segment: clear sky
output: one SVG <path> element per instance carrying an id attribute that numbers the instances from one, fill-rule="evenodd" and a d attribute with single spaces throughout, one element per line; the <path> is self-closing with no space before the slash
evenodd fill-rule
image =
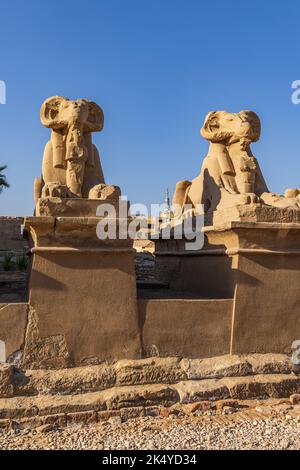
<path id="1" fill-rule="evenodd" d="M 12 188 L 0 194 L 0 215 L 31 215 L 33 210 L 33 179 L 40 174 L 43 149 L 51 133 L 39 122 L 39 108 L 46 97 L 60 95 L 73 99 L 80 97 L 96 101 L 105 111 L 105 129 L 93 136 L 99 149 L 107 183 L 119 185 L 132 202 L 158 203 L 163 201 L 166 188 L 172 193 L 177 180 L 194 178 L 199 172 L 208 144 L 198 133 L 207 111 L 222 109 L 233 111 L 252 108 L 262 119 L 262 138 L 252 148 L 260 163 L 270 189 L 279 193 L 288 187 L 300 187 L 300 107 L 291 103 L 291 83 L 300 78 L 300 1 L 254 0 L 245 3 L 240 0 L 115 0 L 0 0 L 0 79 L 7 83 L 7 105 L 0 105 L 0 164 L 8 164 L 7 176 Z"/>

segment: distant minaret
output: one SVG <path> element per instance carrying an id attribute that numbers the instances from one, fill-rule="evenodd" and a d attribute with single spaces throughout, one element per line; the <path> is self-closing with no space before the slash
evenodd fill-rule
<path id="1" fill-rule="evenodd" d="M 173 214 L 171 210 L 170 200 L 169 191 L 167 187 L 165 199 L 164 208 L 162 212 L 160 212 L 160 218 L 165 222 L 163 223 L 167 223 L 173 218 Z"/>
<path id="2" fill-rule="evenodd" d="M 165 201 L 166 207 L 165 211 L 169 213 L 171 212 L 170 202 L 169 191 L 167 187 Z"/>

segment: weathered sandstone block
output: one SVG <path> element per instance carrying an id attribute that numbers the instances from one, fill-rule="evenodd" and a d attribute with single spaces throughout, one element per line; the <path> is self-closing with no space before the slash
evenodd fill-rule
<path id="1" fill-rule="evenodd" d="M 116 384 L 119 385 L 133 384 L 140 385 L 138 384 L 165 383 L 175 383 L 186 378 L 186 374 L 184 370 L 180 368 L 179 359 L 177 358 L 148 358 L 143 360 L 133 361 L 119 361 L 115 364 L 116 378 Z"/>
<path id="2" fill-rule="evenodd" d="M 14 392 L 13 379 L 13 367 L 9 365 L 0 365 L 0 397 L 9 397 L 13 396 Z"/>
<path id="3" fill-rule="evenodd" d="M 224 356 L 220 356 L 207 359 L 183 359 L 180 364 L 187 374 L 188 379 L 203 379 L 223 377 L 238 376 L 248 375 L 252 373 L 252 369 L 251 365 L 248 361 L 248 357 L 226 355 Z"/>
<path id="4" fill-rule="evenodd" d="M 230 394 L 226 384 L 223 384 L 220 380 L 212 379 L 205 380 L 195 381 L 191 380 L 178 383 L 175 387 L 178 392 L 180 396 L 180 402 L 185 403 L 196 402 L 202 400 L 213 400 L 229 398 Z"/>

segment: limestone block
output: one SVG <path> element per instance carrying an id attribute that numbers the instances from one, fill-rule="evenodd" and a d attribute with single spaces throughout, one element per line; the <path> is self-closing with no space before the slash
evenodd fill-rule
<path id="1" fill-rule="evenodd" d="M 257 354 L 247 355 L 247 360 L 251 366 L 253 374 L 263 374 L 261 375 L 270 374 L 292 374 L 292 366 L 291 357 L 283 354 L 274 354 L 270 353 L 268 354 Z"/>
<path id="2" fill-rule="evenodd" d="M 17 419 L 25 417 L 30 417 L 48 415 L 55 415 L 65 413 L 81 412 L 102 409 L 100 400 L 103 392 L 97 392 L 78 395 L 57 395 L 25 396 L 9 398 L 0 398 L 0 419 Z"/>
<path id="3" fill-rule="evenodd" d="M 229 391 L 226 385 L 221 382 L 221 381 L 213 379 L 207 379 L 209 380 L 193 381 L 194 380 L 181 382 L 175 385 L 175 387 L 178 392 L 180 396 L 180 402 L 183 403 L 197 402 L 197 401 L 210 399 L 211 400 L 224 399 L 230 397 Z"/>
<path id="4" fill-rule="evenodd" d="M 11 357 L 22 349 L 24 345 L 26 328 L 28 316 L 28 303 L 17 303 L 15 304 L 0 304 L 0 340 L 4 341 L 5 345 L 6 355 L 6 359 Z"/>
<path id="5" fill-rule="evenodd" d="M 13 376 L 13 366 L 9 365 L 0 364 L 0 397 L 3 398 L 8 397 L 12 397 L 14 393 Z"/>
<path id="6" fill-rule="evenodd" d="M 66 415 L 66 424 L 69 425 L 75 425 L 80 423 L 86 425 L 87 425 L 98 422 L 98 416 L 96 411 L 91 411 L 93 412 L 86 412 L 70 413 Z"/>
<path id="7" fill-rule="evenodd" d="M 212 214 L 207 214 L 208 216 L 206 226 L 212 225 L 219 231 L 221 226 L 224 226 L 232 222 L 255 223 L 276 223 L 280 224 L 291 223 L 300 223 L 300 209 L 296 209 L 287 207 L 273 207 L 265 205 L 249 204 L 251 205 L 239 205 L 226 209 L 221 209 L 216 211 Z M 208 226 L 203 230 L 209 230 Z M 273 228 L 270 224 L 268 228 Z M 266 229 L 268 226 L 265 226 Z"/>
<path id="8" fill-rule="evenodd" d="M 55 182 L 47 182 L 49 183 L 45 183 L 44 187 L 43 187 L 41 196 L 44 198 L 50 197 L 53 198 L 57 197 L 60 198 L 67 198 L 70 194 L 68 187 L 59 183 Z"/>
<path id="9" fill-rule="evenodd" d="M 236 378 L 238 377 L 224 378 L 219 381 L 228 388 L 231 397 L 240 399 L 263 398 L 282 398 L 287 397 L 294 393 L 299 393 L 300 389 L 300 379 L 292 375 L 283 375 L 279 374 L 277 375 L 257 375 L 248 377 Z"/>
<path id="10" fill-rule="evenodd" d="M 252 374 L 252 368 L 247 356 L 243 357 L 235 355 L 226 355 L 222 356 L 214 357 L 206 359 L 183 359 L 180 364 L 184 371 L 186 372 L 188 379 L 203 379 L 236 376 L 242 376 Z"/>
<path id="11" fill-rule="evenodd" d="M 20 395 L 51 394 L 49 395 L 60 394 L 66 395 L 71 394 L 77 394 L 102 390 L 113 387 L 116 381 L 116 374 L 113 367 L 102 364 L 101 365 L 72 368 L 57 370 L 29 370 L 24 372 L 18 371 L 15 376 L 15 394 Z"/>
<path id="12" fill-rule="evenodd" d="M 90 190 L 89 195 L 89 199 L 97 199 L 109 201 L 118 201 L 118 200 L 121 195 L 121 191 L 119 187 L 110 185 L 102 184 L 100 184 L 95 186 Z"/>
<path id="13" fill-rule="evenodd" d="M 178 401 L 179 397 L 177 390 L 172 386 L 158 384 L 160 385 L 146 385 L 122 387 L 118 387 L 108 390 L 102 392 L 103 402 L 105 402 L 107 409 L 118 409 L 136 406 L 153 406 L 157 404 L 168 406 Z"/>
<path id="14" fill-rule="evenodd" d="M 133 361 L 124 360 L 119 361 L 115 364 L 114 368 L 116 372 L 116 384 L 120 386 L 128 384 L 132 385 L 157 383 L 174 383 L 186 379 L 186 372 L 180 368 L 179 359 L 175 358 L 150 358 L 148 359 Z"/>
<path id="15" fill-rule="evenodd" d="M 98 207 L 106 203 L 107 201 L 103 199 L 89 199 L 53 197 L 42 197 L 37 200 L 36 207 L 36 216 L 41 217 L 96 217 Z M 117 217 L 119 214 L 119 208 L 117 203 L 118 201 L 114 199 L 108 201 L 113 205 Z"/>

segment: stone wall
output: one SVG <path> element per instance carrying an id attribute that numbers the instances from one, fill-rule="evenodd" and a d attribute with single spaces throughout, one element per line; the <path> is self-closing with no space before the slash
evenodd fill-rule
<path id="1" fill-rule="evenodd" d="M 4 263 L 5 256 L 10 252 L 13 256 L 13 261 L 18 261 L 16 260 L 29 250 L 28 241 L 23 238 L 22 231 L 23 217 L 0 217 L 0 302 L 21 302 L 26 300 L 27 296 L 27 272 L 20 271 L 14 262 L 10 270 L 4 270 Z"/>
<path id="2" fill-rule="evenodd" d="M 19 217 L 0 217 L 0 256 L 3 255 L 3 252 L 12 252 L 21 253 L 26 250 L 28 245 L 26 239 L 25 241 L 23 237 L 21 231 L 22 230 L 23 218 Z"/>
<path id="3" fill-rule="evenodd" d="M 135 270 L 136 274 L 137 282 L 144 281 L 142 282 L 149 281 L 153 281 L 155 278 L 154 272 L 155 270 L 155 258 L 153 254 L 145 251 L 146 252 L 136 252 L 134 257 L 135 263 Z"/>
<path id="4" fill-rule="evenodd" d="M 140 299 L 138 302 L 144 355 L 149 356 L 159 356 L 163 357 L 174 356 L 196 358 L 211 357 L 230 353 L 231 328 L 233 300 L 227 299 L 223 300 L 179 299 Z"/>

